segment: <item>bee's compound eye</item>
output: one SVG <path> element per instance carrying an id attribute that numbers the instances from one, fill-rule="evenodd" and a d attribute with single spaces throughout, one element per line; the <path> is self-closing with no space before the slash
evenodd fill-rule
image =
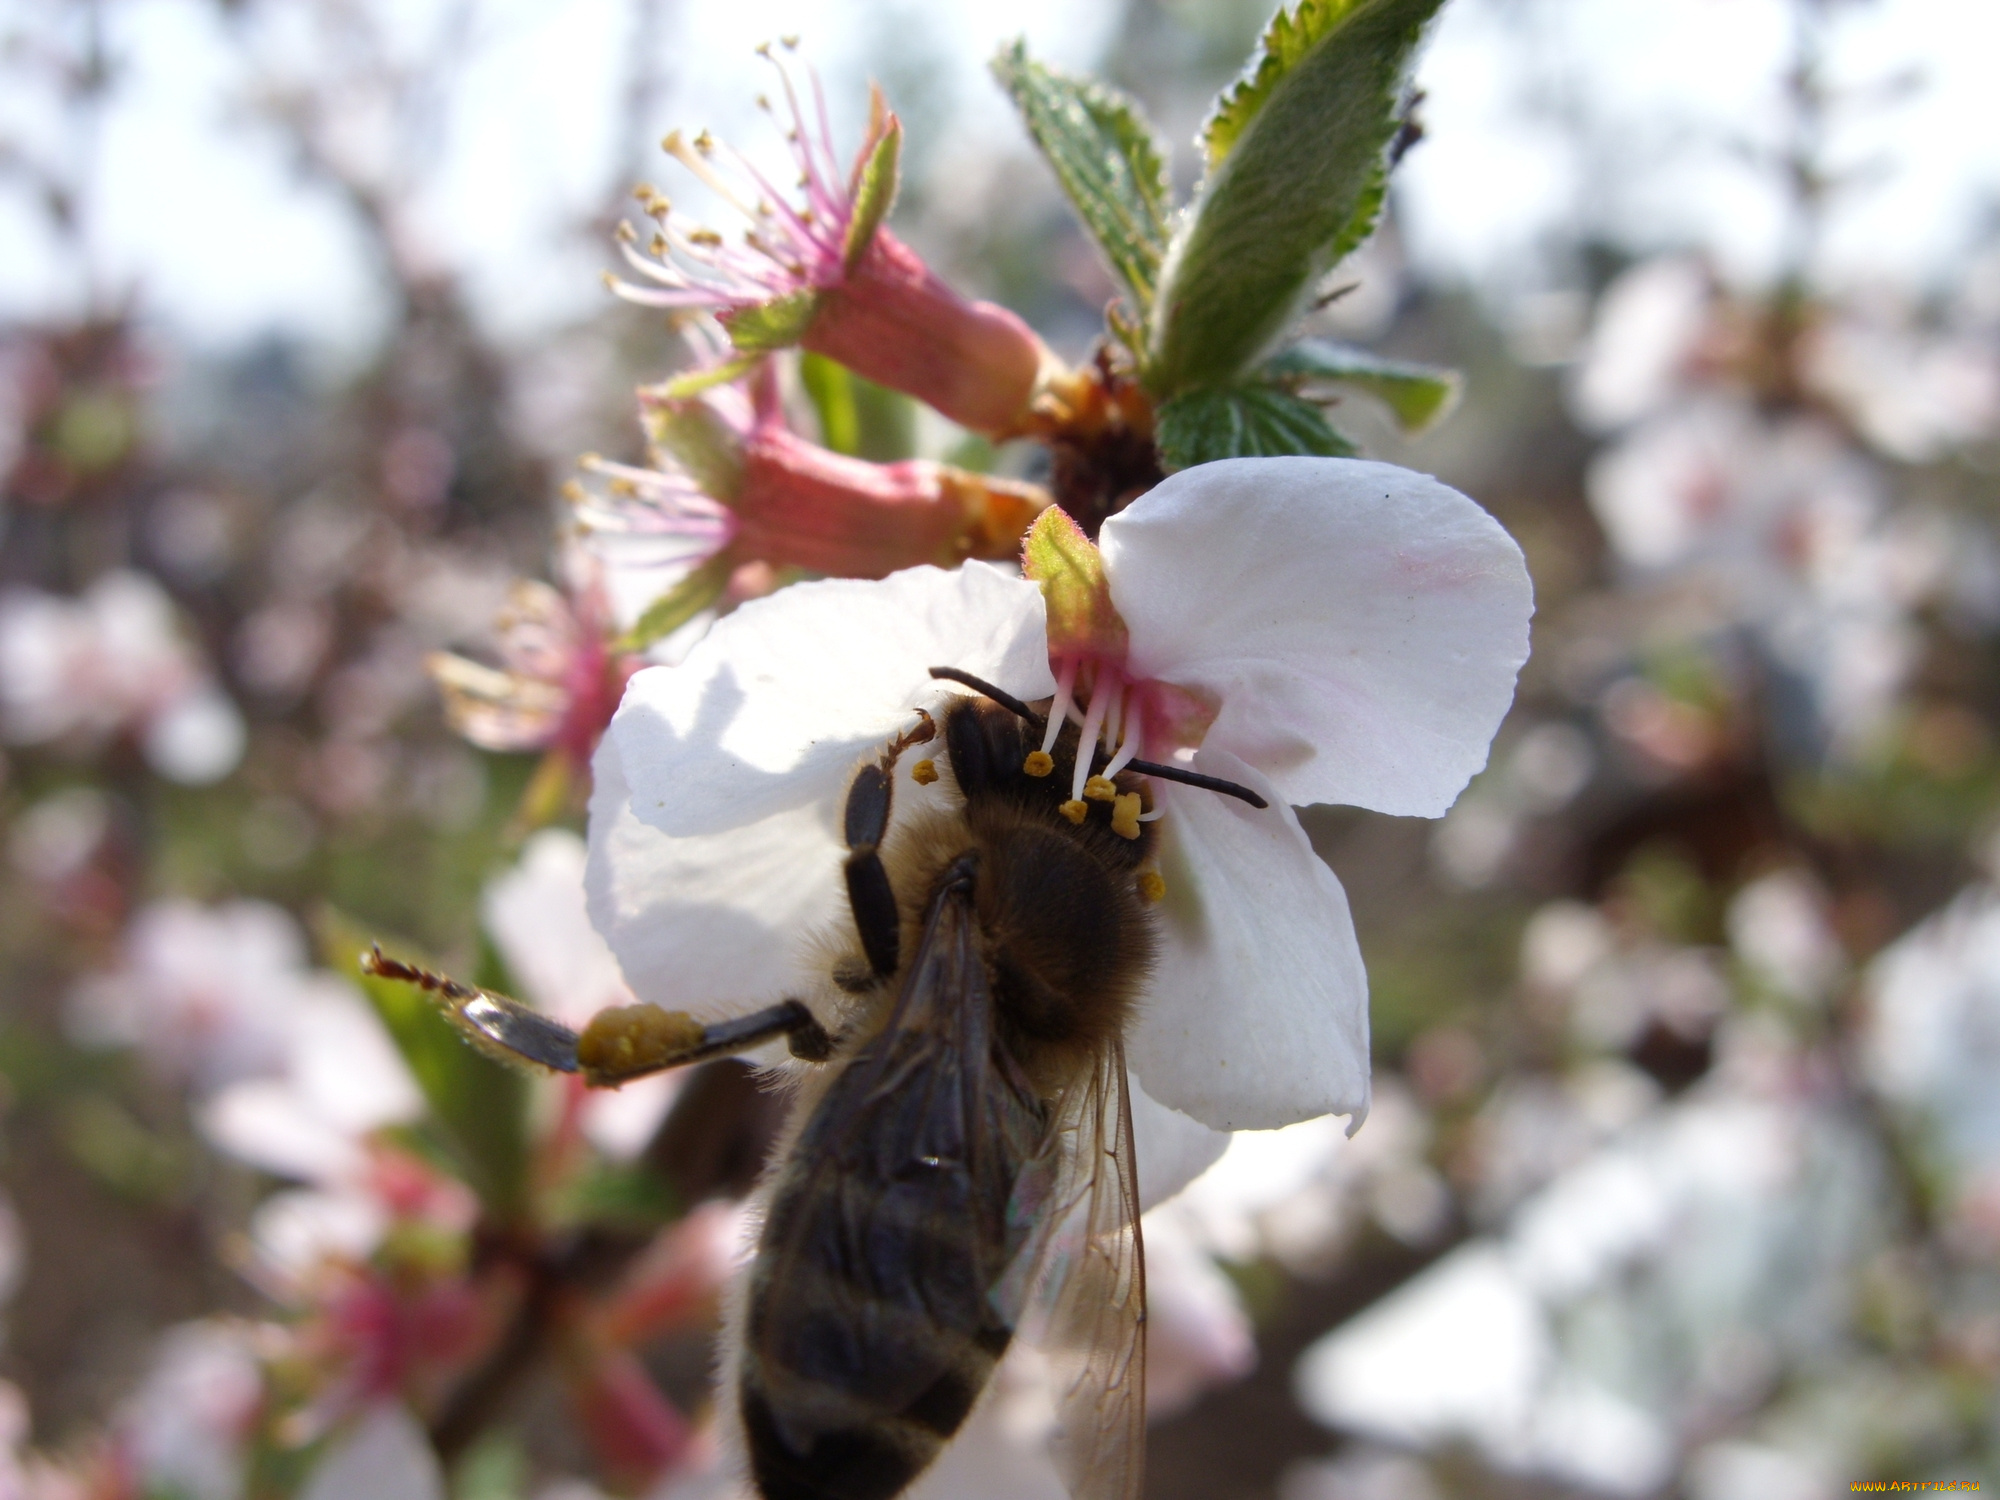
<path id="1" fill-rule="evenodd" d="M 934 759 L 927 758 L 916 761 L 912 768 L 912 779 L 919 785 L 929 785 L 938 781 L 939 775 Z"/>
<path id="2" fill-rule="evenodd" d="M 1138 793 L 1115 794 L 1110 825 L 1114 833 L 1128 839 L 1138 839 L 1141 829 L 1141 797 Z"/>
<path id="3" fill-rule="evenodd" d="M 1042 778 L 1051 774 L 1054 768 L 1053 758 L 1045 751 L 1037 749 L 1028 753 L 1023 764 L 1023 772 L 1031 777 Z"/>
<path id="4" fill-rule="evenodd" d="M 577 1061 L 588 1076 L 616 1079 L 658 1069 L 702 1044 L 705 1028 L 687 1014 L 642 1004 L 600 1010 L 591 1020 L 577 1040 Z"/>
<path id="5" fill-rule="evenodd" d="M 1139 875 L 1136 882 L 1138 895 L 1147 903 L 1156 903 L 1163 899 L 1166 892 L 1166 883 L 1160 873 L 1154 870 L 1146 870 Z"/>

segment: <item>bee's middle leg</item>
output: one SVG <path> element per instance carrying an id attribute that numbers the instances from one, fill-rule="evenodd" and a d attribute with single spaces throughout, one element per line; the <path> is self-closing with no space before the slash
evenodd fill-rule
<path id="1" fill-rule="evenodd" d="M 850 907 L 861 944 L 873 974 L 881 978 L 894 974 L 899 964 L 901 918 L 895 895 L 879 853 L 888 830 L 892 807 L 895 763 L 905 749 L 934 739 L 936 731 L 930 715 L 919 710 L 920 722 L 891 741 L 876 762 L 861 767 L 851 782 L 844 809 L 844 837 L 849 851 L 844 868 Z"/>

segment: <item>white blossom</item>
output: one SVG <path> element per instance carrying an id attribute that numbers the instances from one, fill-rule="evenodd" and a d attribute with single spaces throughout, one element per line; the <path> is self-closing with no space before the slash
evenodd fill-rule
<path id="1" fill-rule="evenodd" d="M 1366 983 L 1344 895 L 1285 803 L 1344 801 L 1399 814 L 1440 815 L 1481 764 L 1526 652 L 1530 589 L 1518 548 L 1479 507 L 1433 480 L 1384 465 L 1341 460 L 1286 459 L 1213 463 L 1174 476 L 1103 527 L 1103 573 L 1130 640 L 1123 660 L 1100 659 L 1085 729 L 1123 723 L 1117 754 L 1175 758 L 1264 794 L 1269 809 L 1167 782 L 1154 786 L 1163 819 L 1161 959 L 1127 1047 L 1143 1092 L 1215 1129 L 1271 1127 L 1330 1112 L 1359 1118 L 1367 1106 Z M 1031 701 L 1077 685 L 1067 659 L 1051 664 L 1041 590 L 990 567 L 912 569 L 878 583 L 831 581 L 792 587 L 725 617 L 680 666 L 638 675 L 596 758 L 589 875 L 592 911 L 640 998 L 713 1018 L 802 991 L 815 936 L 841 917 L 839 809 L 854 766 L 941 697 L 926 669 L 957 666 Z M 1213 710 L 1192 732 L 1159 707 L 1175 695 Z M 936 805 L 950 793 L 898 779 L 898 808 Z"/>

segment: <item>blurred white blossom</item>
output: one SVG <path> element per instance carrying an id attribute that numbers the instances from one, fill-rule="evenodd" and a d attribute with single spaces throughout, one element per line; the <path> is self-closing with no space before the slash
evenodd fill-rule
<path id="1" fill-rule="evenodd" d="M 241 759 L 248 733 L 239 710 L 215 681 L 200 651 L 180 630 L 172 601 L 152 578 L 128 569 L 103 574 L 74 600 L 19 587 L 0 592 L 0 738 L 17 745 L 69 741 L 91 750 L 118 733 L 133 732 L 150 767 L 169 780 L 199 785 L 218 781 Z"/>

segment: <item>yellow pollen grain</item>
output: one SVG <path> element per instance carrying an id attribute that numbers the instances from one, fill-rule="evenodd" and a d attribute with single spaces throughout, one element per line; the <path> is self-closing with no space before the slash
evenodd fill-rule
<path id="1" fill-rule="evenodd" d="M 1110 827 L 1117 834 L 1128 839 L 1137 839 L 1140 834 L 1141 796 L 1136 793 L 1116 795 L 1114 802 Z"/>
<path id="2" fill-rule="evenodd" d="M 1111 801 L 1118 796 L 1115 784 L 1108 778 L 1100 775 L 1093 775 L 1086 781 L 1083 791 L 1084 798 L 1095 801 Z"/>
<path id="3" fill-rule="evenodd" d="M 1032 777 L 1041 778 L 1050 775 L 1054 768 L 1053 758 L 1046 752 L 1038 749 L 1028 753 L 1022 767 L 1024 773 Z"/>
<path id="4" fill-rule="evenodd" d="M 1088 812 L 1088 804 L 1081 800 L 1072 799 L 1061 804 L 1058 810 L 1074 824 L 1080 825 L 1084 822 Z"/>
<path id="5" fill-rule="evenodd" d="M 934 760 L 927 758 L 918 760 L 912 767 L 912 778 L 918 785 L 930 785 L 939 780 L 939 774 Z"/>
<path id="6" fill-rule="evenodd" d="M 1162 900 L 1166 892 L 1166 884 L 1163 878 L 1157 871 L 1148 870 L 1142 872 L 1137 879 L 1137 891 L 1141 899 L 1149 903 L 1157 903 Z"/>

